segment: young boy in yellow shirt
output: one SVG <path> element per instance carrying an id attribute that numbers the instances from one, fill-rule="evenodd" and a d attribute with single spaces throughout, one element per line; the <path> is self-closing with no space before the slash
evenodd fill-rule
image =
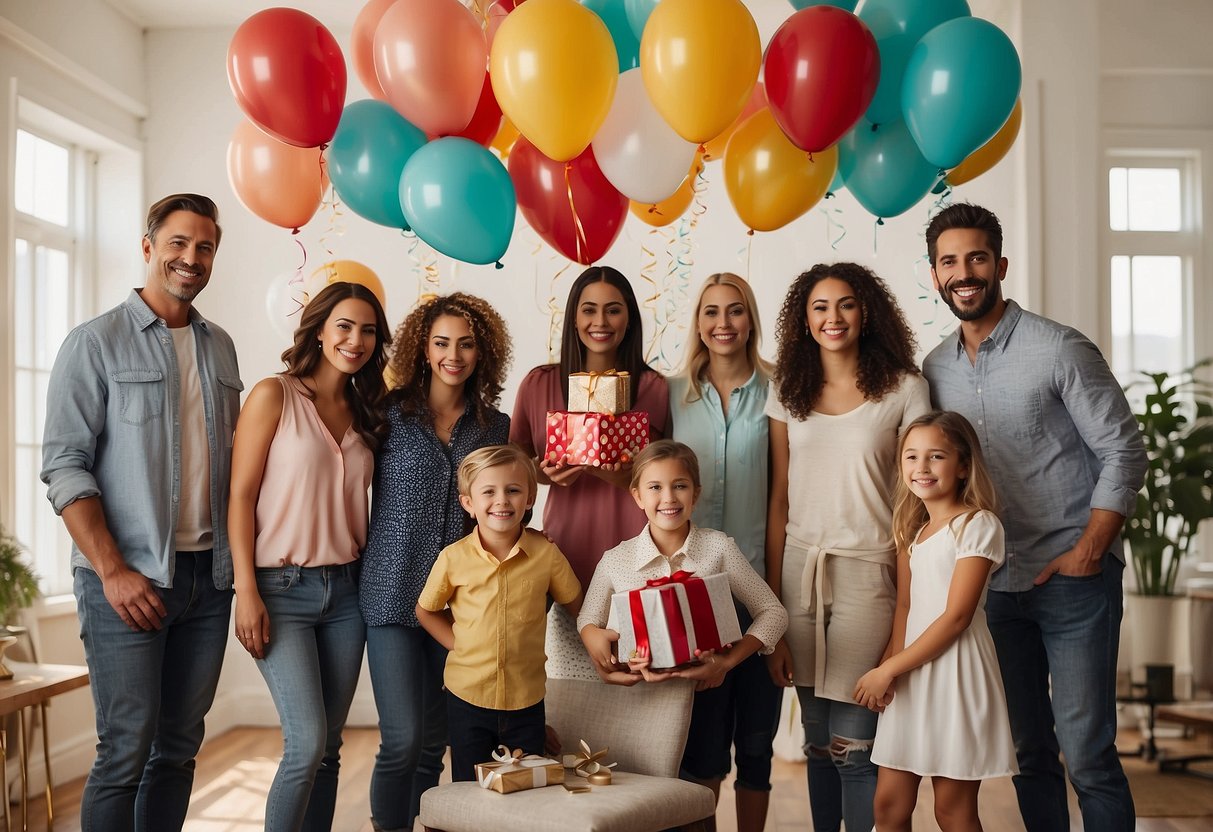
<path id="1" fill-rule="evenodd" d="M 415 609 L 420 623 L 433 638 L 450 650 L 443 678 L 448 694 L 448 717 L 452 779 L 473 780 L 475 763 L 488 761 L 499 744 L 531 754 L 543 753 L 545 734 L 545 664 L 546 598 L 549 594 L 576 616 L 581 604 L 581 586 L 561 551 L 541 534 L 524 526 L 524 517 L 535 501 L 537 486 L 534 462 L 518 446 L 486 446 L 468 455 L 458 469 L 459 501 L 478 524 L 471 534 L 444 549 L 437 558 Z"/>

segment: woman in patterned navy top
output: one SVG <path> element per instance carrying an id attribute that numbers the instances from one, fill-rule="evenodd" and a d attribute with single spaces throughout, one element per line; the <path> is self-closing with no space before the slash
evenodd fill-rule
<path id="1" fill-rule="evenodd" d="M 387 402 L 390 432 L 376 456 L 371 519 L 360 584 L 360 605 L 367 627 L 368 660 L 382 740 L 372 776 L 370 801 L 374 828 L 387 831 L 409 829 L 418 812 L 421 792 L 438 783 L 446 741 L 446 704 L 441 692 L 446 651 L 419 626 L 414 607 L 439 551 L 466 535 L 466 514 L 459 504 L 455 473 L 465 456 L 476 448 L 508 442 L 510 418 L 496 409 L 512 353 L 505 323 L 485 300 L 459 292 L 425 300 L 403 321 L 395 335 L 389 372 L 397 383 Z"/>

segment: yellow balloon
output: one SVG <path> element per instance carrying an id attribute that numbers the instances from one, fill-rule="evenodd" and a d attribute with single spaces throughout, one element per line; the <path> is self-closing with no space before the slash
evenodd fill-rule
<path id="1" fill-rule="evenodd" d="M 681 217 L 691 205 L 695 195 L 694 186 L 697 178 L 704 168 L 703 154 L 697 152 L 687 177 L 675 193 L 660 202 L 651 204 L 632 201 L 630 205 L 631 213 L 649 225 L 656 227 L 662 227 L 668 225 Z"/>
<path id="2" fill-rule="evenodd" d="M 490 73 L 494 94 L 505 116 L 545 155 L 556 161 L 571 161 L 587 147 L 610 111 L 618 75 L 618 63 L 614 43 L 607 27 L 595 13 L 574 0 L 530 0 L 511 11 L 495 34 L 490 53 Z"/>
<path id="3" fill-rule="evenodd" d="M 640 49 L 640 66 L 645 86 L 655 107 L 671 127 L 685 139 L 697 143 L 708 142 L 729 128 L 747 102 L 757 78 L 762 56 L 759 32 L 751 14 L 740 0 L 662 0 L 654 8 L 643 31 Z"/>
<path id="4" fill-rule="evenodd" d="M 781 131 L 769 108 L 763 108 L 746 120 L 734 133 L 727 146 L 723 162 L 726 188 L 729 198 L 742 221 L 754 231 L 770 231 L 780 228 L 807 212 L 825 195 L 837 169 L 838 153 L 836 145 L 811 155 L 795 146 Z"/>
<path id="5" fill-rule="evenodd" d="M 490 145 L 491 149 L 495 150 L 502 161 L 506 161 L 519 135 L 519 131 L 508 118 L 503 118 L 500 128 Z"/>
<path id="6" fill-rule="evenodd" d="M 386 297 L 384 287 L 378 276 L 368 267 L 358 262 L 350 260 L 336 260 L 324 264 L 315 270 L 306 284 L 310 294 L 315 294 L 328 285 L 339 282 L 355 283 L 366 287 L 377 297 L 381 305 L 386 307 Z"/>
<path id="7" fill-rule="evenodd" d="M 972 180 L 989 170 L 1007 154 L 1016 139 L 1022 125 L 1022 102 L 1018 98 L 1012 112 L 1000 130 L 984 145 L 971 154 L 955 168 L 948 172 L 946 180 L 949 185 L 956 186 Z"/>

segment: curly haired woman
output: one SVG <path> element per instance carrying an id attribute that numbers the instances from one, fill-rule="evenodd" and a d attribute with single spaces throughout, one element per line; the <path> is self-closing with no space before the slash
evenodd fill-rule
<path id="1" fill-rule="evenodd" d="M 458 292 L 425 300 L 405 318 L 394 336 L 389 374 L 396 382 L 386 404 L 390 432 L 377 454 L 369 535 L 363 559 L 360 605 L 367 627 L 367 655 L 382 738 L 372 777 L 370 798 L 373 824 L 377 830 L 408 830 L 417 815 L 421 792 L 438 783 L 447 738 L 445 701 L 442 690 L 446 651 L 422 629 L 415 615 L 415 605 L 439 551 L 466 535 L 466 515 L 459 503 L 456 476 L 460 463 L 471 451 L 508 441 L 510 417 L 496 409 L 513 352 L 504 321 L 485 300 Z"/>
<path id="2" fill-rule="evenodd" d="M 853 263 L 819 264 L 798 277 L 788 292 L 777 323 L 778 355 L 766 412 L 770 419 L 771 483 L 766 542 L 766 575 L 790 613 L 786 637 L 767 661 L 776 684 L 796 686 L 802 709 L 814 829 L 837 830 L 842 819 L 848 829 L 872 829 L 877 769 L 869 759 L 877 723 L 876 714 L 854 703 L 850 696 L 858 679 L 881 662 L 891 635 L 895 601 L 892 507 L 899 430 L 930 409 L 927 385 L 914 362 L 915 339 L 885 283 L 868 269 Z"/>

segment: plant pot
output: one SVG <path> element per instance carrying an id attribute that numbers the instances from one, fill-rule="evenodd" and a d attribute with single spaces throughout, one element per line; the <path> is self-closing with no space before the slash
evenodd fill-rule
<path id="1" fill-rule="evenodd" d="M 1187 665 L 1185 649 L 1186 599 L 1182 596 L 1147 596 L 1128 593 L 1125 598 L 1126 627 L 1129 634 L 1130 660 L 1132 681 L 1140 683 L 1146 682 L 1146 665 L 1169 665 L 1180 667 Z"/>

